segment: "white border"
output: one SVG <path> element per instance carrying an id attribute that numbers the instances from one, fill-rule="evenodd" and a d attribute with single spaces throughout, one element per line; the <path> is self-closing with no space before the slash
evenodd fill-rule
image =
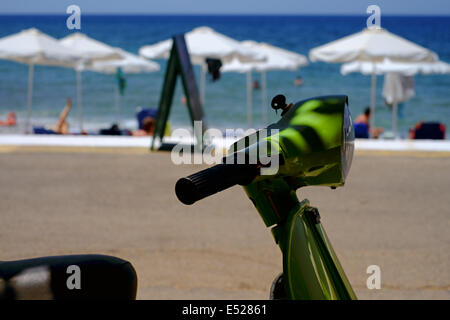
<path id="1" fill-rule="evenodd" d="M 54 135 L 0 135 L 0 146 L 44 146 L 67 147 L 116 147 L 120 148 L 129 147 L 142 147 L 149 148 L 152 141 L 151 137 L 108 136 L 74 136 L 68 135 L 64 136 Z M 385 140 L 363 139 L 356 139 L 355 144 L 356 150 L 414 151 L 439 151 L 450 152 L 450 140 Z M 216 147 L 228 148 L 236 139 L 223 138 L 225 139 L 215 139 L 213 142 Z M 168 136 L 164 141 L 176 143 L 190 143 L 190 141 L 178 141 L 174 138 Z"/>

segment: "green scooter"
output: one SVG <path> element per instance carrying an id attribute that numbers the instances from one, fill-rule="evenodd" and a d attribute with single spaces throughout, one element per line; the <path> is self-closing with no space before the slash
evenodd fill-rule
<path id="1" fill-rule="evenodd" d="M 295 192 L 299 187 L 316 185 L 334 188 L 343 186 L 352 162 L 354 146 L 354 134 L 347 96 L 328 96 L 309 99 L 287 105 L 285 96 L 279 95 L 272 100 L 272 108 L 282 110 L 281 119 L 268 127 L 242 139 L 233 144 L 222 163 L 179 180 L 175 187 L 176 195 L 181 202 L 188 205 L 240 183 L 258 211 L 266 226 L 271 228 L 274 239 L 282 251 L 283 263 L 283 272 L 273 282 L 270 294 L 270 299 L 356 299 L 356 296 L 341 266 L 321 223 L 318 210 L 310 205 L 308 200 L 299 201 Z M 272 174 L 267 174 L 267 169 L 275 161 L 279 164 L 277 170 Z M 273 159 L 267 162 L 267 158 Z"/>

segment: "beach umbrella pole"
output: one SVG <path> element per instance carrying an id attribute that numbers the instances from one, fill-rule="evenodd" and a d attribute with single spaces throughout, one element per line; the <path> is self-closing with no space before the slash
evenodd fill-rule
<path id="1" fill-rule="evenodd" d="M 200 96 L 202 105 L 204 105 L 205 99 L 206 81 L 206 65 L 204 62 L 201 66 L 201 70 L 200 89 Z"/>
<path id="2" fill-rule="evenodd" d="M 373 63 L 373 66 L 371 78 L 371 103 L 370 108 L 371 112 L 370 121 L 370 128 L 373 130 L 375 122 L 375 112 L 376 92 L 376 80 L 375 63 Z"/>
<path id="3" fill-rule="evenodd" d="M 262 83 L 262 106 L 263 110 L 262 111 L 262 115 L 263 125 L 266 126 L 267 124 L 267 88 L 266 73 L 264 70 L 262 73 L 261 71 Z"/>
<path id="4" fill-rule="evenodd" d="M 119 91 L 117 86 L 115 86 L 115 117 L 114 122 L 118 124 L 119 115 L 120 111 L 120 98 Z"/>
<path id="5" fill-rule="evenodd" d="M 247 72 L 247 117 L 248 127 L 251 128 L 252 124 L 252 88 L 251 83 L 252 79 L 251 72 L 252 71 Z"/>
<path id="6" fill-rule="evenodd" d="M 394 137 L 395 140 L 397 137 L 397 120 L 398 122 L 397 115 L 398 105 L 397 101 L 394 101 L 392 111 L 392 129 Z"/>
<path id="7" fill-rule="evenodd" d="M 83 130 L 83 121 L 82 102 L 82 86 L 81 71 L 77 69 L 76 71 L 77 83 L 77 105 L 78 117 L 80 129 L 80 134 Z"/>
<path id="8" fill-rule="evenodd" d="M 27 107 L 27 115 L 25 127 L 25 133 L 27 133 L 31 132 L 30 123 L 31 119 L 32 103 L 33 86 L 34 70 L 34 66 L 33 64 L 29 64 L 28 82 L 28 86 Z"/>

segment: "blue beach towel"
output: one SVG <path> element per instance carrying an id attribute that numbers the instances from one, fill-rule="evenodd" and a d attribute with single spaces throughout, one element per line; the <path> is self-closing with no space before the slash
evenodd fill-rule
<path id="1" fill-rule="evenodd" d="M 367 124 L 363 123 L 355 123 L 354 126 L 355 134 L 355 138 L 363 138 L 368 139 L 369 137 L 369 127 Z"/>
<path id="2" fill-rule="evenodd" d="M 58 134 L 54 131 L 49 129 L 47 129 L 44 127 L 33 127 L 33 130 L 34 134 Z"/>

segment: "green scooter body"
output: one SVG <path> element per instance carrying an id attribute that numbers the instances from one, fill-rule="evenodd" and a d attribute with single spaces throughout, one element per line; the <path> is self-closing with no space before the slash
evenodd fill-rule
<path id="1" fill-rule="evenodd" d="M 277 129 L 277 133 L 271 133 L 266 139 L 284 159 L 276 175 L 258 177 L 244 188 L 249 198 L 255 206 L 267 227 L 272 227 L 273 235 L 282 252 L 283 258 L 283 269 L 286 297 L 290 299 L 357 299 L 355 294 L 343 270 L 320 221 L 317 209 L 310 206 L 308 200 L 299 201 L 296 194 L 297 189 L 305 186 L 320 185 L 334 188 L 344 185 L 345 177 L 350 165 L 353 151 L 353 127 L 348 109 L 346 96 L 329 96 L 300 101 L 293 105 L 280 121 L 268 127 L 268 129 Z M 230 149 L 230 153 L 248 152 L 249 148 L 237 142 Z M 346 158 L 350 158 L 350 163 L 346 162 Z M 351 157 L 346 156 L 350 151 Z"/>
<path id="2" fill-rule="evenodd" d="M 356 299 L 356 296 L 343 270 L 320 221 L 317 209 L 310 207 L 308 200 L 305 200 L 290 212 L 285 222 L 280 224 L 272 230 L 283 253 L 283 270 L 286 294 L 289 299 L 316 300 L 341 300 Z"/>
<path id="3" fill-rule="evenodd" d="M 286 296 L 290 299 L 312 299 L 316 300 L 327 299 L 356 299 L 356 296 L 344 272 L 321 223 L 317 209 L 310 206 L 308 200 L 299 201 L 295 193 L 283 179 L 275 179 L 273 180 L 262 180 L 254 182 L 244 187 L 247 194 L 261 215 L 267 227 L 272 227 L 272 233 L 282 252 Z"/>

